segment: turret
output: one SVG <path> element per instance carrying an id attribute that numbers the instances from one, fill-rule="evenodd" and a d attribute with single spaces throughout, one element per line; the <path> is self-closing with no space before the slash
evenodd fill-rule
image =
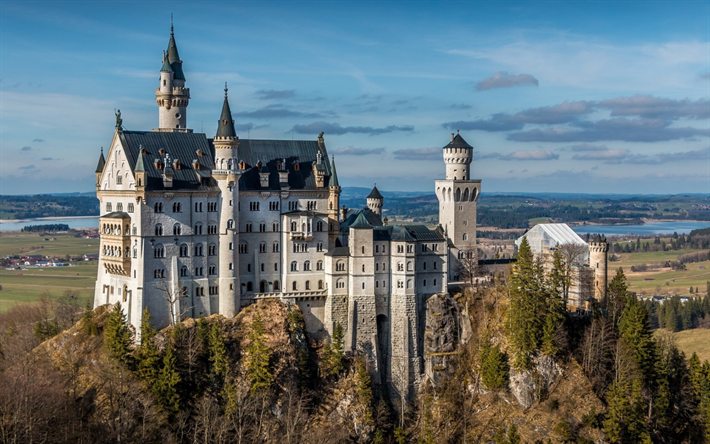
<path id="1" fill-rule="evenodd" d="M 103 147 L 101 147 L 101 151 L 100 155 L 96 169 L 96 186 L 98 190 L 100 187 L 100 182 L 104 167 L 105 167 L 105 159 L 103 151 Z"/>
<path id="2" fill-rule="evenodd" d="M 450 143 L 443 147 L 443 156 L 446 167 L 446 180 L 470 180 L 470 165 L 473 159 L 473 147 L 468 144 L 458 133 L 451 133 L 451 139 Z"/>
<path id="3" fill-rule="evenodd" d="M 159 128 L 155 131 L 188 131 L 186 113 L 190 97 L 190 93 L 189 88 L 185 88 L 185 77 L 182 68 L 182 62 L 180 59 L 174 37 L 174 29 L 171 24 L 171 34 L 167 51 L 163 52 L 163 61 L 160 74 L 160 84 L 156 91 L 156 101 L 159 108 Z"/>
<path id="4" fill-rule="evenodd" d="M 374 213 L 381 217 L 382 215 L 383 197 L 377 188 L 376 183 L 371 192 L 366 199 L 367 207 Z"/>
<path id="5" fill-rule="evenodd" d="M 609 246 L 606 237 L 597 234 L 590 243 L 589 241 L 590 266 L 594 271 L 594 296 L 597 301 L 601 301 L 606 297 L 607 281 L 608 250 Z"/>

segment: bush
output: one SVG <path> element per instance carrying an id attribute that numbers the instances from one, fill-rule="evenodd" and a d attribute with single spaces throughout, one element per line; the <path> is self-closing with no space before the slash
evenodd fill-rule
<path id="1" fill-rule="evenodd" d="M 574 438 L 574 433 L 573 429 L 571 425 L 568 421 L 561 421 L 555 425 L 554 430 L 560 437 L 564 442 L 571 442 Z"/>
<path id="2" fill-rule="evenodd" d="M 583 415 L 581 419 L 582 419 L 582 423 L 586 426 L 590 428 L 601 428 L 601 422 L 599 417 L 594 407 L 593 407 L 588 413 Z"/>
<path id="3" fill-rule="evenodd" d="M 559 409 L 559 400 L 557 399 L 549 399 L 547 403 L 547 405 L 550 411 L 555 411 Z"/>

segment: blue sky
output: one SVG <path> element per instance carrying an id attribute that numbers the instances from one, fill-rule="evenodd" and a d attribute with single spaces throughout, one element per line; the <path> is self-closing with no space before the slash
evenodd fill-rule
<path id="1" fill-rule="evenodd" d="M 114 109 L 121 109 L 125 128 L 146 131 L 158 126 L 154 93 L 170 30 L 170 14 L 174 12 L 175 36 L 192 98 L 188 110 L 188 127 L 212 137 L 220 113 L 224 81 L 229 83 L 230 102 L 240 137 L 313 139 L 324 130 L 328 152 L 335 155 L 342 186 L 370 186 L 376 181 L 379 189 L 429 191 L 445 171 L 440 150 L 457 128 L 477 152 L 472 175 L 483 180 L 483 191 L 643 193 L 710 192 L 710 3 L 703 1 L 361 2 L 114 2 L 0 1 L 0 194 L 91 191 L 100 147 L 109 145 L 115 124 Z"/>

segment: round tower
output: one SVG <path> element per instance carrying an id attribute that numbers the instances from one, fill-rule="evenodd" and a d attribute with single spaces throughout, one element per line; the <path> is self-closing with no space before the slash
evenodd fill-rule
<path id="1" fill-rule="evenodd" d="M 443 156 L 446 167 L 446 180 L 470 180 L 470 165 L 473 159 L 473 148 L 459 135 L 457 130 L 457 134 L 451 133 L 451 142 L 443 148 Z"/>
<path id="2" fill-rule="evenodd" d="M 590 243 L 589 241 L 590 266 L 594 271 L 594 296 L 597 301 L 601 301 L 606 297 L 607 281 L 607 274 L 608 252 L 609 245 L 606 238 L 600 235 L 596 235 Z"/>
<path id="3" fill-rule="evenodd" d="M 380 217 L 382 216 L 383 197 L 377 188 L 376 183 L 371 192 L 366 199 L 367 208 L 369 208 L 372 212 L 376 214 Z"/>
<path id="4" fill-rule="evenodd" d="M 187 131 L 187 107 L 189 103 L 190 95 L 189 88 L 185 88 L 185 77 L 182 68 L 182 62 L 180 59 L 174 37 L 174 29 L 171 25 L 171 35 L 167 51 L 163 55 L 163 63 L 160 75 L 160 84 L 155 93 L 157 105 L 159 106 L 159 129 L 163 131 L 171 130 L 174 131 Z"/>

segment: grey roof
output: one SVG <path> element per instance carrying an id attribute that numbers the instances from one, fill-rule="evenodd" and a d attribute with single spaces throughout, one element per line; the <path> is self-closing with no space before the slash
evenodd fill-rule
<path id="1" fill-rule="evenodd" d="M 223 106 L 220 118 L 218 122 L 218 128 L 216 134 L 217 137 L 225 137 L 234 138 L 236 137 L 236 133 L 234 125 L 234 121 L 232 118 L 230 107 L 227 94 L 228 89 L 225 82 L 225 95 L 224 99 Z"/>
<path id="2" fill-rule="evenodd" d="M 192 167 L 191 160 L 197 157 L 203 170 L 211 170 L 213 166 L 212 150 L 208 140 L 204 134 L 184 132 L 166 132 L 118 131 L 130 168 L 135 171 L 142 148 L 146 151 L 143 167 L 146 173 L 146 190 L 164 190 L 162 175 L 164 173 L 156 168 L 154 159 L 164 159 L 159 150 L 164 149 L 173 160 L 178 159 L 181 163 L 181 169 L 173 169 L 173 189 L 211 189 L 217 186 L 212 179 L 203 180 Z M 203 156 L 196 156 L 200 149 Z M 171 169 L 172 165 L 165 165 Z"/>
<path id="3" fill-rule="evenodd" d="M 173 72 L 172 68 L 164 51 L 163 56 L 163 64 L 161 70 L 161 72 Z"/>
<path id="4" fill-rule="evenodd" d="M 105 165 L 105 158 L 103 153 L 103 149 L 102 147 L 101 151 L 97 167 L 96 168 L 96 173 L 102 173 Z"/>
<path id="5" fill-rule="evenodd" d="M 329 186 L 335 187 L 339 187 L 339 184 L 335 165 L 334 156 L 333 157 L 331 163 L 331 177 L 330 181 Z"/>
<path id="6" fill-rule="evenodd" d="M 350 228 L 354 228 L 358 229 L 363 228 L 372 228 L 373 226 L 368 222 L 363 213 L 364 212 L 360 212 L 354 222 L 348 227 Z"/>
<path id="7" fill-rule="evenodd" d="M 415 239 L 404 226 L 393 226 L 391 238 L 392 241 L 401 241 L 410 242 L 415 241 Z"/>
<path id="8" fill-rule="evenodd" d="M 442 230 L 440 226 L 432 230 L 424 225 L 420 224 L 414 224 L 410 225 L 395 225 L 374 227 L 373 238 L 376 241 L 405 241 L 409 242 L 418 241 L 446 241 Z"/>
<path id="9" fill-rule="evenodd" d="M 375 185 L 372 190 L 370 194 L 366 197 L 369 199 L 371 198 L 378 199 L 383 199 L 383 197 Z"/>
<path id="10" fill-rule="evenodd" d="M 239 144 L 238 151 L 239 161 L 245 161 L 246 168 L 240 178 L 239 183 L 240 190 L 260 190 L 267 189 L 280 190 L 279 177 L 277 166 L 280 162 L 283 168 L 288 171 L 288 184 L 291 189 L 317 189 L 312 166 L 320 149 L 324 157 L 326 153 L 319 146 L 317 141 L 267 140 L 242 139 Z M 261 187 L 259 172 L 263 173 L 269 172 L 269 183 L 267 188 Z M 329 187 L 329 179 L 333 177 L 330 169 L 330 165 L 326 165 L 326 180 L 325 187 Z M 260 160 L 262 164 L 261 172 L 257 166 Z M 295 168 L 298 162 L 298 169 Z"/>
<path id="11" fill-rule="evenodd" d="M 171 34 L 167 51 L 167 57 L 172 69 L 174 73 L 174 79 L 181 80 L 185 81 L 185 77 L 182 68 L 182 62 L 180 59 L 175 41 L 174 34 L 174 30 L 171 25 Z"/>
<path id="12" fill-rule="evenodd" d="M 474 148 L 466 142 L 461 135 L 457 133 L 453 138 L 450 143 L 445 146 L 444 148 Z"/>
<path id="13" fill-rule="evenodd" d="M 99 217 L 104 218 L 111 218 L 124 219 L 129 218 L 130 220 L 130 216 L 128 213 L 124 212 L 117 212 L 119 211 L 115 212 L 108 213 L 102 216 Z"/>
<path id="14" fill-rule="evenodd" d="M 138 158 L 135 165 L 134 171 L 137 172 L 143 172 L 145 171 L 144 158 L 141 147 L 139 147 L 139 151 Z"/>
<path id="15" fill-rule="evenodd" d="M 381 220 L 379 216 L 368 208 L 356 211 L 355 211 L 348 215 L 348 216 L 340 225 L 340 231 L 347 231 L 352 224 L 356 221 L 360 214 L 363 214 L 365 218 L 370 225 L 374 227 L 383 225 Z"/>
<path id="16" fill-rule="evenodd" d="M 329 251 L 324 255 L 329 256 L 347 256 L 349 255 L 349 251 L 348 247 L 335 247 Z"/>

